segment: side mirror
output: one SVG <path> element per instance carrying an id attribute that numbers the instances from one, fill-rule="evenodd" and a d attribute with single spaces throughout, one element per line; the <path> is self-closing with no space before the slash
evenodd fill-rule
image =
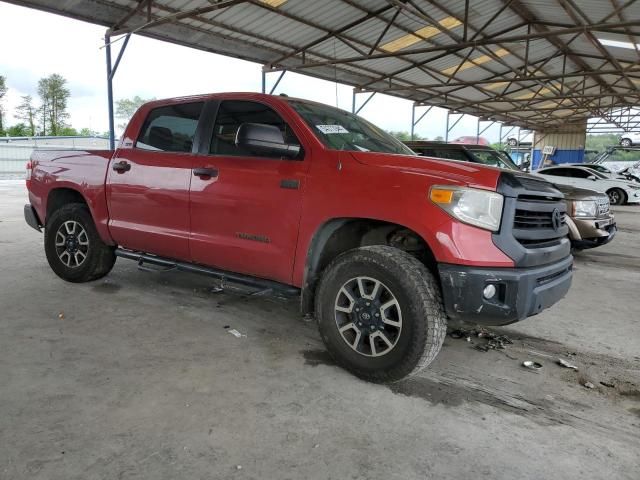
<path id="1" fill-rule="evenodd" d="M 292 145 L 285 143 L 282 133 L 279 128 L 273 125 L 254 123 L 244 123 L 238 128 L 235 141 L 236 145 L 258 153 L 272 154 L 291 158 L 297 156 L 300 151 L 300 145 Z"/>
<path id="2" fill-rule="evenodd" d="M 594 175 L 591 175 L 587 177 L 589 179 L 593 181 L 596 181 L 597 179 L 598 178 Z"/>

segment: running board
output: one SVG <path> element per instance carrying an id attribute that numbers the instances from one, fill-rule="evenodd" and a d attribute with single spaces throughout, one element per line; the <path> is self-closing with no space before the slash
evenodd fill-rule
<path id="1" fill-rule="evenodd" d="M 191 263 L 181 262 L 140 252 L 136 252 L 120 248 L 116 248 L 115 252 L 116 256 L 137 261 L 139 267 L 146 263 L 165 268 L 161 271 L 178 270 L 212 276 L 222 280 L 236 283 L 251 287 L 257 288 L 263 291 L 270 290 L 288 296 L 295 296 L 300 295 L 300 289 L 284 284 L 278 282 L 226 271 Z"/>

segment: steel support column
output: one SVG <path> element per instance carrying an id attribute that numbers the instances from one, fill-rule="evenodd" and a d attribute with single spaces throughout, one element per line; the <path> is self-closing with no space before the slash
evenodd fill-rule
<path id="1" fill-rule="evenodd" d="M 427 110 L 420 115 L 417 120 L 415 119 L 416 109 L 418 107 L 424 105 L 419 105 L 414 103 L 412 106 L 412 115 L 411 126 L 410 139 L 414 141 L 415 133 L 415 128 L 418 123 L 432 110 L 433 106 L 433 105 L 428 106 Z"/>
<path id="2" fill-rule="evenodd" d="M 113 99 L 113 79 L 116 73 L 121 60 L 130 39 L 132 33 L 128 33 L 125 37 L 116 59 L 115 64 L 112 64 L 111 46 L 112 44 L 110 30 L 107 30 L 104 40 L 105 42 L 106 64 L 107 70 L 107 89 L 108 105 L 109 127 L 109 148 L 114 151 L 115 147 L 115 125 Z"/>
<path id="3" fill-rule="evenodd" d="M 449 134 L 455 127 L 465 115 L 464 113 L 450 112 L 452 111 L 448 110 L 447 111 L 446 129 L 445 136 L 445 142 L 449 142 Z M 453 125 L 450 125 L 450 115 L 461 115 L 454 121 Z"/>
<path id="4" fill-rule="evenodd" d="M 476 138 L 476 143 L 479 143 L 480 136 L 485 133 L 488 129 L 496 123 L 495 121 L 491 120 L 482 120 L 478 117 L 477 121 Z M 488 125 L 484 126 L 484 129 L 482 126 L 482 122 L 488 122 Z"/>
<path id="5" fill-rule="evenodd" d="M 279 75 L 276 81 L 272 87 L 271 88 L 269 92 L 270 95 L 273 94 L 282 79 L 287 71 L 288 70 L 281 70 Z M 265 75 L 269 72 L 263 69 L 262 72 L 262 93 L 268 93 L 266 92 L 267 86 L 267 75 Z"/>
<path id="6" fill-rule="evenodd" d="M 113 92 L 111 52 L 110 36 L 106 33 L 105 38 L 106 59 L 107 75 L 107 86 L 108 108 L 109 136 L 109 146 L 110 150 L 115 150 L 115 130 L 114 119 L 113 96 Z"/>
<path id="7" fill-rule="evenodd" d="M 503 145 L 505 139 L 508 139 L 509 134 L 517 127 L 513 126 L 503 135 L 502 131 L 504 126 L 504 124 L 501 124 L 500 131 L 500 144 Z"/>
<path id="8" fill-rule="evenodd" d="M 359 92 L 355 89 L 353 89 L 352 98 L 352 113 L 357 114 L 362 110 L 371 99 L 375 96 L 376 92 L 372 92 L 358 108 L 356 108 L 356 103 L 357 93 L 365 93 L 363 92 Z"/>

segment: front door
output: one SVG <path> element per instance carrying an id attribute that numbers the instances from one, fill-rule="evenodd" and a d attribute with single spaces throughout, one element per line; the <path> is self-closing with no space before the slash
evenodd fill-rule
<path id="1" fill-rule="evenodd" d="M 204 102 L 193 103 L 164 106 L 150 111 L 142 127 L 140 135 L 132 147 L 119 149 L 109 165 L 107 180 L 107 197 L 110 217 L 109 228 L 114 239 L 120 246 L 133 250 L 146 252 L 186 261 L 190 260 L 189 245 L 189 191 L 192 174 L 192 152 L 194 139 Z"/>
<path id="2" fill-rule="evenodd" d="M 235 135 L 241 123 L 262 123 L 279 126 L 287 143 L 299 143 L 295 133 L 282 117 L 267 105 L 252 101 L 225 100 L 217 104 L 217 114 L 213 123 L 210 143 L 193 160 L 194 175 L 191 181 L 191 255 L 194 262 L 227 270 L 290 283 L 302 205 L 302 198 L 309 161 L 304 159 L 304 151 L 296 160 L 254 154 L 235 145 Z"/>

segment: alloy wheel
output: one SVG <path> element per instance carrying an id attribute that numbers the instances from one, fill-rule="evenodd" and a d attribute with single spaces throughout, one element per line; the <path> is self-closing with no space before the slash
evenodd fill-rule
<path id="1" fill-rule="evenodd" d="M 61 224 L 56 233 L 55 240 L 55 247 L 58 257 L 63 264 L 70 268 L 76 268 L 82 265 L 85 260 L 86 260 L 89 248 L 89 238 L 85 229 L 78 221 L 70 220 Z"/>
<path id="2" fill-rule="evenodd" d="M 370 277 L 360 276 L 349 280 L 343 284 L 336 297 L 335 304 L 335 321 L 342 338 L 353 350 L 362 355 L 370 357 L 378 357 L 389 353 L 395 346 L 399 339 L 402 327 L 402 314 L 399 302 L 390 289 L 380 281 Z"/>

